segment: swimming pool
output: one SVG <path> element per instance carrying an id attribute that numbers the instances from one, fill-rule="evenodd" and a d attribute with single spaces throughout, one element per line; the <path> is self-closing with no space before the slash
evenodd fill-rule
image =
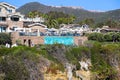
<path id="1" fill-rule="evenodd" d="M 74 38 L 71 36 L 45 36 L 44 39 L 44 44 L 55 44 L 55 43 L 67 45 L 73 45 L 74 43 Z"/>

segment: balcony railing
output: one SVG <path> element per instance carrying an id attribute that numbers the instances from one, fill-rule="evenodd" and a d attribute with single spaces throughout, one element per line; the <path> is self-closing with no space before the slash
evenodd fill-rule
<path id="1" fill-rule="evenodd" d="M 59 34 L 51 33 L 47 34 L 49 33 L 44 33 L 40 32 L 39 34 L 36 32 L 19 32 L 19 36 L 80 36 L 82 35 L 78 33 L 68 34 L 69 33 L 63 34 Z"/>
<path id="2" fill-rule="evenodd" d="M 37 36 L 37 33 L 27 32 L 19 32 L 19 35 L 22 36 Z"/>
<path id="3" fill-rule="evenodd" d="M 23 21 L 36 22 L 44 22 L 44 18 L 24 18 Z"/>

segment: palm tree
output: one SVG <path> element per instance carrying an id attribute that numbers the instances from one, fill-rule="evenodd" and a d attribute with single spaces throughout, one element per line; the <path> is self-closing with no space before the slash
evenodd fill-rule
<path id="1" fill-rule="evenodd" d="M 28 15 L 29 18 L 34 18 L 34 13 L 33 12 L 29 12 Z"/>
<path id="2" fill-rule="evenodd" d="M 54 19 L 53 20 L 49 19 L 49 21 L 48 19 L 46 23 L 49 28 L 58 28 L 58 21 Z"/>
<path id="3" fill-rule="evenodd" d="M 28 17 L 32 19 L 32 23 L 33 21 L 34 16 L 35 17 L 33 12 L 29 12 L 28 15 Z"/>

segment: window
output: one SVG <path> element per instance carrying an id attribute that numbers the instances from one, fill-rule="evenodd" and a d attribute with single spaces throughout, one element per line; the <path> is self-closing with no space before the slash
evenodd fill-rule
<path id="1" fill-rule="evenodd" d="M 0 11 L 1 13 L 1 9 L 0 7 Z"/>
<path id="2" fill-rule="evenodd" d="M 13 27 L 14 32 L 16 30 L 14 29 L 18 27 Z"/>
<path id="3" fill-rule="evenodd" d="M 12 10 L 10 9 L 7 10 L 9 11 L 7 12 L 12 13 Z"/>
<path id="4" fill-rule="evenodd" d="M 0 32 L 6 32 L 6 27 L 2 26 L 0 26 Z"/>
<path id="5" fill-rule="evenodd" d="M 6 27 L 3 27 L 4 32 L 6 29 Z"/>
<path id="6" fill-rule="evenodd" d="M 19 21 L 19 18 L 17 17 L 11 17 L 11 20 L 14 21 Z"/>
<path id="7" fill-rule="evenodd" d="M 6 21 L 6 17 L 0 17 L 0 21 Z"/>

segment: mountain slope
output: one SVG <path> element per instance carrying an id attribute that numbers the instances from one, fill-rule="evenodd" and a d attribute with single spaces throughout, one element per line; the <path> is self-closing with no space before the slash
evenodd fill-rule
<path id="1" fill-rule="evenodd" d="M 106 12 L 92 12 L 87 10 L 76 8 L 78 9 L 75 9 L 71 7 L 56 7 L 48 6 L 41 4 L 37 2 L 31 2 L 29 3 L 28 3 L 24 5 L 17 9 L 17 11 L 21 12 L 22 14 L 26 14 L 30 12 L 31 11 L 37 11 L 35 10 L 45 13 L 52 11 L 65 12 L 63 13 L 74 15 L 76 16 L 78 21 L 81 20 L 85 19 L 86 18 L 92 18 L 96 21 L 102 21 L 108 19 L 112 18 L 111 19 L 119 20 L 120 16 L 120 10 L 114 10 Z"/>

